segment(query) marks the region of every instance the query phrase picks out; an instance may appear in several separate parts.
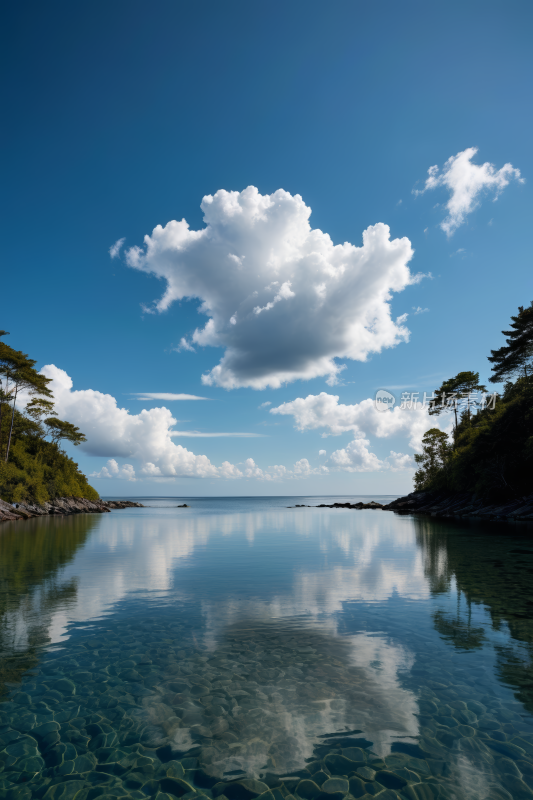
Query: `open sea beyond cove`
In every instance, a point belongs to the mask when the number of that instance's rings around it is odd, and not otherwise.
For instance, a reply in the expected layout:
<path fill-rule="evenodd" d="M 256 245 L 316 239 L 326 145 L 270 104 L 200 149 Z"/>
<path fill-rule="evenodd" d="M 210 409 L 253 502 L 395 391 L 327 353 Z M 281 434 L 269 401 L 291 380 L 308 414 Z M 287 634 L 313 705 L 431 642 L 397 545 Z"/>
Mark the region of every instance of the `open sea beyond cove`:
<path fill-rule="evenodd" d="M 388 512 L 287 506 L 363 500 L 391 501 L 392 497 L 138 498 L 147 508 L 3 524 L 0 533 L 0 798 L 8 800 L 90 800 L 116 798 L 264 800 L 340 800 L 344 798 L 494 800 L 533 798 L 533 527 L 524 523 L 445 521 Z"/>

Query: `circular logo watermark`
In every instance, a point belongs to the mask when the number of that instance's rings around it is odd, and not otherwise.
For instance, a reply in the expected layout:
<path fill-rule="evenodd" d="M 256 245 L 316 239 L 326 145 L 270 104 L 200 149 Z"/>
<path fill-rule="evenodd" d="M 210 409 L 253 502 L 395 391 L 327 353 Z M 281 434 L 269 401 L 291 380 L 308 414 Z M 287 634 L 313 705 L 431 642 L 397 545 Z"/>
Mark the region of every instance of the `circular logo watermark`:
<path fill-rule="evenodd" d="M 381 412 L 390 409 L 392 409 L 396 402 L 395 396 L 389 391 L 384 389 L 381 389 L 376 392 L 375 399 L 375 406 L 377 410 Z"/>

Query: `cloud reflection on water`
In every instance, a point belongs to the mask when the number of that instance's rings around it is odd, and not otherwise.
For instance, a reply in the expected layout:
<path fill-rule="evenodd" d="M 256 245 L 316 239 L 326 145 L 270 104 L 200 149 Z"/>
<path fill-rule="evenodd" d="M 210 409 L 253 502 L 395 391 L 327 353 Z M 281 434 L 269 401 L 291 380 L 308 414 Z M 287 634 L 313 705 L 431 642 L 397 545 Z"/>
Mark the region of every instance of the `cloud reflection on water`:
<path fill-rule="evenodd" d="M 344 601 L 383 602 L 395 592 L 409 599 L 423 599 L 430 595 L 420 553 L 409 524 L 398 530 L 397 519 L 382 515 L 376 520 L 374 512 L 344 514 L 312 512 L 296 515 L 280 512 L 183 517 L 179 519 L 110 515 L 102 518 L 90 539 L 62 571 L 62 580 L 77 579 L 77 599 L 68 609 L 68 620 L 81 622 L 99 617 L 130 595 L 167 598 L 189 594 L 203 601 L 230 602 L 242 576 L 247 573 L 261 579 L 247 600 L 247 608 L 259 593 L 270 615 L 329 614 L 341 610 Z M 67 632 L 57 619 L 53 626 L 55 642 Z M 266 565 L 261 562 L 265 557 L 270 559 Z"/>
<path fill-rule="evenodd" d="M 382 515 L 305 511 L 297 515 L 286 511 L 170 518 L 151 511 L 150 515 L 108 515 L 100 519 L 90 538 L 59 573 L 62 582 L 76 580 L 77 594 L 41 619 L 53 643 L 63 643 L 68 637 L 68 623 L 92 621 L 112 613 L 115 604 L 132 599 L 170 603 L 183 599 L 198 606 L 198 634 L 215 654 L 230 630 L 247 620 L 266 627 L 292 620 L 333 649 L 341 649 L 345 688 L 349 686 L 349 670 L 356 670 L 361 691 L 335 689 L 323 708 L 305 713 L 293 707 L 286 697 L 278 710 L 276 723 L 296 737 L 301 758 L 310 756 L 310 740 L 329 726 L 334 730 L 359 727 L 374 740 L 376 752 L 387 754 L 393 736 L 416 736 L 418 728 L 416 720 L 417 704 L 413 694 L 401 687 L 397 671 L 411 668 L 414 658 L 407 648 L 383 635 L 362 633 L 339 637 L 335 615 L 347 600 L 382 602 L 396 592 L 410 599 L 429 595 L 421 561 L 410 527 Z M 17 628 L 22 643 L 25 621 L 19 610 L 9 622 Z M 39 603 L 38 591 L 33 598 L 34 605 Z"/>

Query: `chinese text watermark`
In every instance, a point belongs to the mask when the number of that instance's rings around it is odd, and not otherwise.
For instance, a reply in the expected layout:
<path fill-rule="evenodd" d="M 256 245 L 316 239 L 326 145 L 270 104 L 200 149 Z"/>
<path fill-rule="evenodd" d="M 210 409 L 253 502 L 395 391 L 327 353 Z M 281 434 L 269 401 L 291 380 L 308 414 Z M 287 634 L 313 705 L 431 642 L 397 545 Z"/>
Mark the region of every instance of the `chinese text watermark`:
<path fill-rule="evenodd" d="M 477 391 L 464 394 L 452 392 L 448 393 L 442 392 L 437 395 L 433 392 L 401 392 L 399 409 L 415 410 L 428 408 L 429 410 L 438 409 L 447 412 L 460 412 L 474 410 L 495 409 L 498 392 L 490 393 Z M 396 404 L 396 398 L 389 390 L 379 389 L 375 397 L 375 406 L 378 411 L 385 411 Z"/>

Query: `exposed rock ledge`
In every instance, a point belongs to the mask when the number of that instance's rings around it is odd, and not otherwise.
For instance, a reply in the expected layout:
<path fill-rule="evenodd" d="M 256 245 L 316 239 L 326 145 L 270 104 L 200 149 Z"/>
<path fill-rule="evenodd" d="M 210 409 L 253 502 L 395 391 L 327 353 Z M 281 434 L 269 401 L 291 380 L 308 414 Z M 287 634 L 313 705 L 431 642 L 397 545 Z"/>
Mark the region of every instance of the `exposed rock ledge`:
<path fill-rule="evenodd" d="M 400 498 L 383 507 L 383 510 L 390 510 L 400 513 L 421 513 L 436 517 L 450 517 L 492 519 L 511 519 L 533 521 L 533 494 L 497 504 L 488 503 L 486 499 L 480 499 L 469 493 L 449 495 L 443 492 L 427 491 L 419 491 Z"/>
<path fill-rule="evenodd" d="M 288 508 L 329 508 L 359 510 L 366 509 L 394 511 L 400 514 L 417 513 L 425 514 L 437 517 L 464 517 L 488 519 L 505 519 L 533 521 L 533 494 L 498 504 L 489 504 L 486 499 L 480 499 L 468 493 L 450 495 L 442 492 L 428 491 L 419 491 L 397 499 L 386 505 L 373 501 L 369 502 L 321 504 L 317 506 L 296 505 Z"/>
<path fill-rule="evenodd" d="M 40 505 L 18 504 L 13 505 L 0 500 L 0 522 L 7 521 L 15 521 L 34 517 L 50 515 L 66 515 L 82 513 L 105 513 L 115 509 L 120 509 L 134 507 L 145 507 L 140 503 L 129 501 L 105 501 L 101 500 L 93 501 L 82 498 L 65 497 L 56 498 L 51 502 Z"/>

